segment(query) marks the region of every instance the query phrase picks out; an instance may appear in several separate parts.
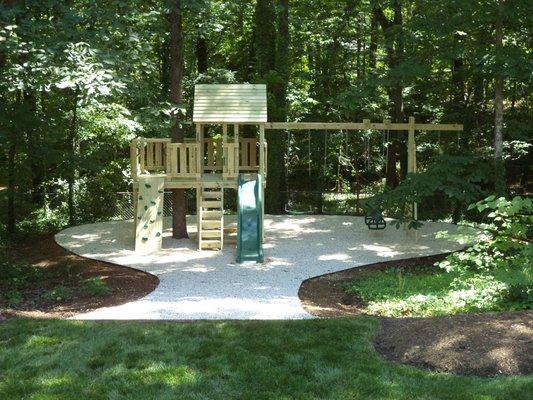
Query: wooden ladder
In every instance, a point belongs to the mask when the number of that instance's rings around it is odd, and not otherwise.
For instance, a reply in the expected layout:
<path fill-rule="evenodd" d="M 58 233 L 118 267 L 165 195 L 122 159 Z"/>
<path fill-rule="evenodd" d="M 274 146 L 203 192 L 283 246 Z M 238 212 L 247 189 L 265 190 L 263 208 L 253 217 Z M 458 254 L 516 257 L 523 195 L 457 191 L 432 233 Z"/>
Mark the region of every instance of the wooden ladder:
<path fill-rule="evenodd" d="M 198 231 L 199 249 L 202 250 L 222 250 L 223 246 L 223 189 L 219 188 L 213 189 L 203 188 L 201 194 L 199 209 L 200 214 Z"/>

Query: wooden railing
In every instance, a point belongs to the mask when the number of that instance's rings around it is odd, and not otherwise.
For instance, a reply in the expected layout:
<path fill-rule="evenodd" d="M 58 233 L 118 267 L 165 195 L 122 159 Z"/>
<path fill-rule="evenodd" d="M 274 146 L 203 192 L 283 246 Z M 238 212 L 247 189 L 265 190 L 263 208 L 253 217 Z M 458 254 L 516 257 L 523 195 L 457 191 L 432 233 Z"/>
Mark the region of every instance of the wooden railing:
<path fill-rule="evenodd" d="M 188 178 L 199 177 L 202 172 L 222 173 L 227 178 L 236 178 L 239 172 L 257 172 L 259 168 L 259 153 L 260 149 L 258 140 L 254 138 L 240 138 L 238 147 L 234 142 L 228 142 L 223 145 L 222 140 L 209 138 L 204 140 L 202 148 L 198 142 L 189 139 L 184 143 L 171 143 L 171 139 L 145 138 L 132 140 L 130 149 L 131 157 L 132 176 L 135 180 L 139 174 L 148 173 L 163 173 L 174 178 Z M 264 149 L 266 161 L 266 143 Z"/>
<path fill-rule="evenodd" d="M 168 177 L 194 178 L 198 178 L 200 174 L 198 167 L 197 159 L 199 154 L 199 147 L 198 143 L 168 143 L 166 146 L 166 173 Z"/>

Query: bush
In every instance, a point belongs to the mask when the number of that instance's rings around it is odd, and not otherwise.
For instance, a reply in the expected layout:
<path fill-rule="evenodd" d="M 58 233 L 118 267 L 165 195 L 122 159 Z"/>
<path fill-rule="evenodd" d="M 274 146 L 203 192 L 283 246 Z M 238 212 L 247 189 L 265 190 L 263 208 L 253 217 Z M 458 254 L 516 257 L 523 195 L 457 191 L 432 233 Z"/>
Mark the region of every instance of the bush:
<path fill-rule="evenodd" d="M 5 296 L 5 301 L 8 307 L 15 307 L 21 303 L 22 299 L 22 295 L 18 290 L 14 289 L 12 289 L 7 292 Z"/>
<path fill-rule="evenodd" d="M 56 302 L 57 301 L 63 301 L 68 300 L 72 298 L 72 290 L 62 285 L 59 285 L 54 288 L 44 293 L 42 297 L 45 300 Z"/>
<path fill-rule="evenodd" d="M 20 290 L 40 281 L 44 277 L 45 273 L 41 268 L 35 267 L 29 264 L 20 262 L 14 263 L 9 261 L 3 255 L 0 259 L 0 294 L 12 290 Z"/>
<path fill-rule="evenodd" d="M 486 233 L 481 240 L 465 250 L 451 254 L 443 261 L 435 265 L 441 269 L 420 269 L 406 272 L 396 269 L 391 269 L 385 272 L 376 272 L 369 277 L 345 286 L 346 290 L 360 296 L 367 304 L 368 313 L 389 316 L 429 316 L 467 312 L 532 309 L 533 305 L 533 270 L 531 240 L 533 221 L 531 199 L 516 197 L 511 200 L 491 196 L 469 207 L 480 214 L 479 218 L 485 222 L 474 226 L 483 229 Z"/>
<path fill-rule="evenodd" d="M 106 283 L 99 277 L 95 277 L 88 279 L 83 282 L 83 291 L 92 296 L 103 296 L 111 293 L 112 291 Z"/>

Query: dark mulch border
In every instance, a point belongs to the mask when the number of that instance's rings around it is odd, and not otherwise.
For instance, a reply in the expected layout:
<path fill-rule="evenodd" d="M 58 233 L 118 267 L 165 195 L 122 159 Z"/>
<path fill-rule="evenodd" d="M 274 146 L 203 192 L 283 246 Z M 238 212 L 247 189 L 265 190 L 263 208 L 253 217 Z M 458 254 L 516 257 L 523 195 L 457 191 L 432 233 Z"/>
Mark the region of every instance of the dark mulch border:
<path fill-rule="evenodd" d="M 434 371 L 465 375 L 488 376 L 529 374 L 533 373 L 533 310 L 524 311 L 459 315 L 425 318 L 378 318 L 381 328 L 373 343 L 377 352 L 389 361 L 429 369 Z M 449 253 L 439 255 L 376 263 L 310 278 L 302 283 L 299 290 L 299 296 L 305 310 L 311 314 L 320 317 L 330 317 L 364 315 L 365 304 L 361 299 L 341 289 L 339 285 L 363 278 L 377 271 L 382 271 L 393 267 L 407 269 L 423 265 L 429 265 L 444 259 Z"/>
<path fill-rule="evenodd" d="M 38 287 L 23 291 L 24 301 L 15 308 L 9 308 L 4 305 L 0 304 L 0 320 L 13 317 L 56 318 L 64 318 L 87 312 L 98 308 L 114 306 L 133 301 L 143 297 L 154 290 L 159 285 L 159 279 L 155 276 L 140 270 L 114 264 L 86 258 L 76 255 L 64 249 L 55 242 L 54 235 L 46 235 L 30 242 L 21 244 L 9 250 L 9 258 L 14 261 L 27 262 L 35 266 L 52 270 L 59 268 L 66 263 L 76 265 L 76 275 L 73 281 L 67 284 L 75 286 L 82 281 L 91 278 L 101 278 L 111 290 L 110 294 L 99 296 L 93 296 L 78 293 L 72 299 L 58 302 L 36 301 L 43 293 L 62 283 L 61 277 L 43 282 Z"/>

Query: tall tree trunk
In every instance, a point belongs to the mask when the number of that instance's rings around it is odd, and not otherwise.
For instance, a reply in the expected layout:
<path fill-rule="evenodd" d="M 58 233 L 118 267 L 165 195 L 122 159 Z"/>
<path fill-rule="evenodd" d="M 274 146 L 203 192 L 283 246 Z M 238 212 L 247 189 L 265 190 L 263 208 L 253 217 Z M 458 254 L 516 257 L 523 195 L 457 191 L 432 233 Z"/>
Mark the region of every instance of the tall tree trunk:
<path fill-rule="evenodd" d="M 8 234 L 13 234 L 15 231 L 16 222 L 15 209 L 15 193 L 16 189 L 15 172 L 15 159 L 16 151 L 15 138 L 13 133 L 9 134 L 11 140 L 9 141 L 8 158 L 8 177 L 7 200 L 7 225 L 6 227 Z"/>
<path fill-rule="evenodd" d="M 69 166 L 70 170 L 68 174 L 68 199 L 67 199 L 69 219 L 69 225 L 73 225 L 75 222 L 74 188 L 74 187 L 77 176 L 78 164 L 77 155 L 78 157 L 78 141 L 77 128 L 78 120 L 77 122 L 78 105 L 79 89 L 77 85 L 74 94 L 74 98 L 73 113 L 70 132 L 70 161 Z"/>
<path fill-rule="evenodd" d="M 254 47 L 255 55 L 254 59 L 256 79 L 267 84 L 267 89 L 270 95 L 268 98 L 269 120 L 278 121 L 282 117 L 285 94 L 283 89 L 284 85 L 279 83 L 284 78 L 272 80 L 275 71 L 281 77 L 285 66 L 280 64 L 286 63 L 286 60 L 281 60 L 286 43 L 282 43 L 278 30 L 281 26 L 276 17 L 282 15 L 283 11 L 280 3 L 274 4 L 274 0 L 257 0 L 254 18 L 254 36 L 255 40 Z M 283 211 L 281 204 L 283 203 L 282 197 L 284 161 L 283 136 L 276 132 L 266 131 L 266 138 L 268 145 L 268 176 L 265 200 L 265 212 L 277 214 Z M 279 5 L 279 14 L 276 13 L 276 5 Z"/>
<path fill-rule="evenodd" d="M 503 94 L 504 78 L 502 72 L 502 66 L 500 62 L 497 62 L 494 90 L 495 109 L 494 116 L 494 160 L 496 192 L 502 196 L 505 192 L 505 173 L 503 159 L 503 115 L 504 111 L 503 104 Z M 503 0 L 499 0 L 498 4 L 495 28 L 495 53 L 497 61 L 502 60 L 503 34 L 503 25 L 502 16 Z"/>
<path fill-rule="evenodd" d="M 203 74 L 207 72 L 208 68 L 208 51 L 207 42 L 199 26 L 196 26 L 196 33 L 197 35 L 196 39 L 195 50 L 197 65 L 197 70 L 199 74 Z"/>
<path fill-rule="evenodd" d="M 289 68 L 290 58 L 289 49 L 290 43 L 289 20 L 289 0 L 279 0 L 278 7 L 278 28 L 277 55 L 276 59 L 277 69 L 281 79 L 279 90 L 277 92 L 277 110 L 278 114 L 277 119 L 283 122 L 287 120 L 288 108 L 287 95 L 287 91 L 289 79 Z M 288 199 L 288 193 L 287 170 L 285 166 L 285 162 L 287 145 L 285 135 L 277 133 L 273 134 L 280 136 L 275 140 L 279 150 L 275 153 L 280 166 L 279 189 L 280 193 L 277 206 L 277 212 L 281 213 L 285 212 Z"/>
<path fill-rule="evenodd" d="M 403 57 L 404 48 L 402 28 L 403 23 L 401 1 L 395 0 L 393 4 L 393 21 L 389 20 L 385 15 L 382 9 L 377 6 L 373 8 L 373 15 L 381 27 L 385 41 L 386 57 L 387 66 L 390 72 L 398 67 Z M 389 187 L 396 187 L 399 182 L 396 165 L 397 161 L 400 160 L 400 176 L 403 180 L 407 173 L 407 163 L 406 132 L 399 131 L 390 134 L 390 141 L 387 155 L 386 176 L 386 185 Z M 392 83 L 388 90 L 388 94 L 391 108 L 390 112 L 393 122 L 404 122 L 403 84 L 400 80 Z"/>
<path fill-rule="evenodd" d="M 370 35 L 369 54 L 368 59 L 369 57 L 369 69 L 371 73 L 374 73 L 376 68 L 376 55 L 377 51 L 378 29 L 379 25 L 378 24 L 378 20 L 375 12 L 373 12 L 372 15 L 370 29 Z"/>
<path fill-rule="evenodd" d="M 176 105 L 182 103 L 183 54 L 183 34 L 182 19 L 181 0 L 174 0 L 170 14 L 170 85 L 170 101 Z M 188 237 L 186 219 L 187 205 L 185 191 L 184 189 L 172 189 L 173 237 L 177 239 Z M 171 136 L 172 142 L 184 142 L 184 132 L 181 125 L 179 112 L 176 112 L 175 119 L 171 131 Z"/>
<path fill-rule="evenodd" d="M 13 126 L 9 126 L 6 130 L 6 136 L 8 139 L 7 175 L 7 208 L 6 212 L 7 214 L 6 227 L 7 233 L 11 235 L 15 232 L 16 225 L 15 202 L 16 186 L 15 177 L 16 143 L 16 135 L 14 131 Z M 0 51 L 0 70 L 5 69 L 7 55 L 4 51 Z M 13 0 L 6 0 L 2 3 L 7 10 L 13 5 Z M 0 27 L 3 27 L 10 22 L 6 20 L 0 20 Z M 17 95 L 17 103 L 18 101 L 19 93 Z M 6 129 L 3 126 L 2 129 Z"/>

